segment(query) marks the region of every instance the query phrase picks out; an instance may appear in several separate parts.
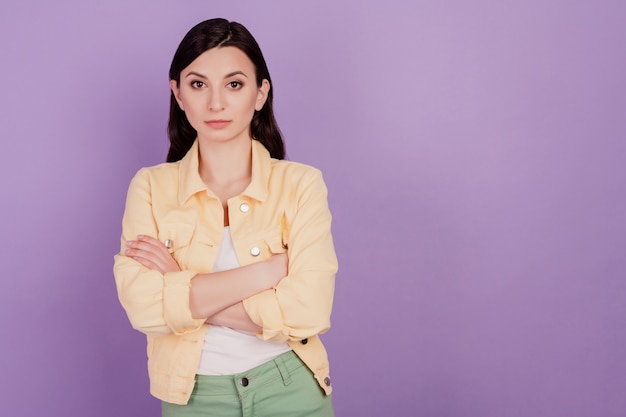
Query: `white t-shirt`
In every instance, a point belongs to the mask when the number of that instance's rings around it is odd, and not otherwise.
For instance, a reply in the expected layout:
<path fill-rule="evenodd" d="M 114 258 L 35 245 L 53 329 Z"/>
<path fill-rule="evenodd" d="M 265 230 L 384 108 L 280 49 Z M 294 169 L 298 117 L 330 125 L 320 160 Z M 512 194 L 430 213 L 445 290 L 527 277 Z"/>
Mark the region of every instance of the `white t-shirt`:
<path fill-rule="evenodd" d="M 206 332 L 200 362 L 197 373 L 201 375 L 229 375 L 243 372 L 262 364 L 292 349 L 287 343 L 265 342 L 252 333 L 242 331 L 223 326 L 209 325 Z M 229 227 L 225 227 L 221 246 L 214 265 L 213 272 L 217 272 L 240 267 L 231 237 Z"/>

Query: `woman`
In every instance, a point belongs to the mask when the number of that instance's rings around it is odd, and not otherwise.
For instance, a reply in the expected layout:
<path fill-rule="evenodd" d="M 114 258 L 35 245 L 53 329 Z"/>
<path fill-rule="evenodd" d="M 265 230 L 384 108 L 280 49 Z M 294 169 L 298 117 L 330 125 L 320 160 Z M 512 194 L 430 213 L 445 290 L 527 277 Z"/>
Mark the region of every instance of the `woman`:
<path fill-rule="evenodd" d="M 138 171 L 130 184 L 123 221 L 122 250 L 115 258 L 114 270 L 119 297 L 134 328 L 146 334 L 151 393 L 163 401 L 163 416 L 211 415 L 220 416 L 333 416 L 327 355 L 318 335 L 329 328 L 337 262 L 331 237 L 326 188 L 319 170 L 302 164 L 284 161 L 284 144 L 273 114 L 271 79 L 259 46 L 243 25 L 214 18 L 192 28 L 179 45 L 170 68 L 171 105 L 168 133 L 171 144 L 166 163 Z"/>

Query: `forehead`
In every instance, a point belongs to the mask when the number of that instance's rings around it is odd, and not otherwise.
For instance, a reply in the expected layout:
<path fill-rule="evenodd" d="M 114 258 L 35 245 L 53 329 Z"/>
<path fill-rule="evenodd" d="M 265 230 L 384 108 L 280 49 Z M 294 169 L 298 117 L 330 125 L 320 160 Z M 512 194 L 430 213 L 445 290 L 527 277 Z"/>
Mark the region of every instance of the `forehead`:
<path fill-rule="evenodd" d="M 238 71 L 242 71 L 249 77 L 253 77 L 255 72 L 254 65 L 244 52 L 235 47 L 223 47 L 219 48 L 213 48 L 206 51 L 200 55 L 187 67 L 181 73 L 181 77 L 190 72 L 196 72 L 206 76 L 207 78 L 214 77 L 222 77 L 228 74 Z"/>

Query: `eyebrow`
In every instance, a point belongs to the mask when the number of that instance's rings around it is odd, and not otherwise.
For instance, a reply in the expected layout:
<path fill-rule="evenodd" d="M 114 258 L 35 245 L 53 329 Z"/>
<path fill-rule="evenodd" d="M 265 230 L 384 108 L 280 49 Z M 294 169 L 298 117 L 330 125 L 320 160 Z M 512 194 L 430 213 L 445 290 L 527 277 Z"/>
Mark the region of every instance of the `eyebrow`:
<path fill-rule="evenodd" d="M 226 75 L 225 78 L 228 78 L 237 75 L 241 75 L 247 78 L 248 78 L 246 74 L 244 72 L 240 71 L 235 71 Z"/>
<path fill-rule="evenodd" d="M 237 75 L 241 75 L 247 78 L 248 78 L 246 74 L 244 72 L 240 71 L 235 71 L 226 75 L 224 78 L 228 78 Z M 192 71 L 185 76 L 185 78 L 187 78 L 191 76 L 195 76 L 204 79 L 208 79 L 207 77 L 199 73 Z"/>

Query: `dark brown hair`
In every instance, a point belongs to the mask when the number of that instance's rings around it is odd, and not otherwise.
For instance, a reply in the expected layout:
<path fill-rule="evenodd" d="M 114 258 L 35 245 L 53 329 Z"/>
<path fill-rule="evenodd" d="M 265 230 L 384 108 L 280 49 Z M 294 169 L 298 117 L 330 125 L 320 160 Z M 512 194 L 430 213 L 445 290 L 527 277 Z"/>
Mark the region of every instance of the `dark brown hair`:
<path fill-rule="evenodd" d="M 261 110 L 255 112 L 250 127 L 252 138 L 262 143 L 273 158 L 284 159 L 285 155 L 284 143 L 273 112 L 273 86 L 267 66 L 257 42 L 248 30 L 242 25 L 236 22 L 230 22 L 225 19 L 217 18 L 202 22 L 192 28 L 184 37 L 174 55 L 169 72 L 169 78 L 179 85 L 181 71 L 193 62 L 200 55 L 211 48 L 233 46 L 244 52 L 254 65 L 257 84 L 260 88 L 265 78 L 271 85 L 266 102 Z M 170 147 L 167 157 L 167 162 L 179 161 L 189 150 L 197 136 L 196 130 L 191 126 L 172 93 L 170 100 L 170 113 L 167 132 L 170 142 Z"/>

